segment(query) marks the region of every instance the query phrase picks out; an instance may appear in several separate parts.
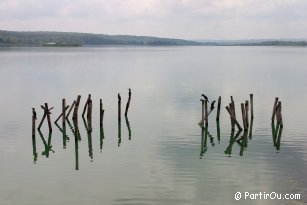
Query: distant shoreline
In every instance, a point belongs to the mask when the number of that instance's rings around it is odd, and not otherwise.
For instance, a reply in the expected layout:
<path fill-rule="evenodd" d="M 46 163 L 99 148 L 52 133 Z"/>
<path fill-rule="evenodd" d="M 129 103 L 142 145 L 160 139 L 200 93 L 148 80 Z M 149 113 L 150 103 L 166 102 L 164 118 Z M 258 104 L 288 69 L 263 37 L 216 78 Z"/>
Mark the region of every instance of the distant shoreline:
<path fill-rule="evenodd" d="M 271 46 L 294 47 L 307 47 L 307 41 L 303 40 L 253 40 L 224 41 L 196 41 L 180 39 L 164 38 L 145 36 L 119 35 L 96 34 L 86 33 L 58 32 L 42 32 L 8 31 L 0 30 L 0 47 L 69 47 L 98 46 Z"/>

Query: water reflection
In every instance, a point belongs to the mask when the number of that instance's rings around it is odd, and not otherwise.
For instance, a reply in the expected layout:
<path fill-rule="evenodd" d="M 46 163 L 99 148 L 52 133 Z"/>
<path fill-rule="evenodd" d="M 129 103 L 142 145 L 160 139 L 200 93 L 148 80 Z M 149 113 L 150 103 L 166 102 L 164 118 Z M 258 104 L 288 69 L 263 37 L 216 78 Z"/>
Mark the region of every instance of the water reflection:
<path fill-rule="evenodd" d="M 42 153 L 42 155 L 45 155 L 47 159 L 49 157 L 49 153 L 51 150 L 54 154 L 54 150 L 52 150 L 51 140 L 52 138 L 52 132 L 49 132 L 48 137 L 48 141 L 46 141 L 41 131 L 39 129 L 38 132 L 43 142 L 45 149 Z"/>
<path fill-rule="evenodd" d="M 217 131 L 217 138 L 219 145 L 220 143 L 220 125 L 219 121 L 216 121 L 217 125 L 216 123 Z"/>
<path fill-rule="evenodd" d="M 103 147 L 104 133 L 104 129 L 102 124 L 100 127 L 100 150 L 101 152 Z"/>
<path fill-rule="evenodd" d="M 92 138 L 92 130 L 90 120 L 86 121 L 84 117 L 82 116 L 83 121 L 85 128 L 87 132 L 88 144 L 88 150 L 89 156 L 91 160 L 92 162 L 93 160 L 93 153 Z"/>
<path fill-rule="evenodd" d="M 282 133 L 283 128 L 281 127 L 279 123 L 276 124 L 276 128 L 275 125 L 274 121 L 271 125 L 272 130 L 272 134 L 273 144 L 276 149 L 276 150 L 278 153 L 280 149 L 280 145 Z"/>
<path fill-rule="evenodd" d="M 239 131 L 235 134 L 237 135 L 234 135 L 234 131 L 232 128 L 231 133 L 228 147 L 226 148 L 225 153 L 226 155 L 227 153 L 228 157 L 231 157 L 233 144 L 235 143 L 237 139 L 240 135 L 242 131 L 243 130 L 237 130 Z"/>
<path fill-rule="evenodd" d="M 125 119 L 128 130 L 128 134 L 129 138 L 127 139 L 131 140 L 131 131 L 130 124 L 128 118 L 127 114 L 126 116 L 125 114 Z"/>
<path fill-rule="evenodd" d="M 32 137 L 32 142 L 33 156 L 34 160 L 33 158 L 34 162 L 33 160 L 34 164 L 35 164 L 37 160 L 37 156 L 38 156 L 36 148 L 36 139 L 35 135 L 33 136 Z"/>
<path fill-rule="evenodd" d="M 121 141 L 121 120 L 118 120 L 118 147 L 120 147 Z"/>
<path fill-rule="evenodd" d="M 208 126 L 203 127 L 202 125 L 201 130 L 201 147 L 200 158 L 202 158 L 207 150 L 207 142 L 208 130 Z"/>
<path fill-rule="evenodd" d="M 69 138 L 66 132 L 66 127 L 65 125 L 63 130 L 61 127 L 56 123 L 58 122 L 55 122 L 56 127 L 59 129 L 62 134 L 63 138 L 62 136 L 63 140 L 63 149 L 66 149 L 67 144 L 66 146 L 68 139 L 69 141 Z"/>
<path fill-rule="evenodd" d="M 240 151 L 239 155 L 242 156 L 243 156 L 243 154 L 244 150 L 245 150 L 247 149 L 248 139 L 247 140 L 248 135 L 248 131 L 244 131 L 244 132 L 241 138 L 237 140 L 237 142 L 240 146 Z"/>
<path fill-rule="evenodd" d="M 74 131 L 75 145 L 75 170 L 79 170 L 79 164 L 78 149 L 78 143 L 80 142 L 77 142 L 81 139 L 78 127 L 77 121 L 74 120 L 73 123 L 74 121 L 74 129 L 75 133 Z"/>

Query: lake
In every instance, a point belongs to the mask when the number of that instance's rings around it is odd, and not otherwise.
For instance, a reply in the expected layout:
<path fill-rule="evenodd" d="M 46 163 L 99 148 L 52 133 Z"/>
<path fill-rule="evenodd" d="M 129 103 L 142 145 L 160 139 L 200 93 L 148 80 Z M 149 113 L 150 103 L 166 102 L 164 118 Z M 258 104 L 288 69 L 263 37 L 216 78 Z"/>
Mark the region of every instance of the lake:
<path fill-rule="evenodd" d="M 79 47 L 77 48 L 0 48 L 0 83 L 1 87 L 0 116 L 0 205 L 111 204 L 122 205 L 139 204 L 307 204 L 307 106 L 307 48 L 301 47 Z M 244 133 L 232 132 L 229 114 L 225 108 L 230 102 L 230 95 L 235 100 L 237 120 L 242 124 L 240 104 L 248 100 L 252 92 L 254 99 L 254 119 L 250 135 L 239 140 Z M 62 133 L 62 121 L 59 120 L 59 128 L 52 122 L 61 114 L 62 98 L 66 98 L 67 105 L 71 104 L 81 94 L 78 124 L 80 135 L 75 139 L 74 126 L 70 116 L 70 127 L 65 128 L 67 136 Z M 201 104 L 200 99 L 202 93 L 208 96 L 210 102 L 221 96 L 221 113 L 219 125 L 216 121 L 216 107 L 209 116 L 207 133 L 198 124 L 201 118 Z M 31 128 L 32 108 L 37 109 L 37 126 L 43 115 L 43 110 L 39 107 L 45 103 L 54 108 L 51 115 L 53 133 L 49 134 L 46 120 L 40 132 L 32 139 Z M 279 136 L 272 134 L 271 118 L 275 97 L 279 97 L 282 103 L 282 114 L 284 127 Z M 92 133 L 87 132 L 81 114 L 88 95 L 92 95 L 93 107 Z M 117 93 L 121 94 L 123 114 L 128 96 L 128 87 L 133 91 L 127 120 L 122 113 L 121 124 L 117 119 Z M 281 199 L 252 199 L 255 193 L 264 193 L 291 194 L 300 194 L 300 199 L 287 200 Z M 99 98 L 103 99 L 104 115 L 102 130 L 99 125 Z M 236 201 L 234 195 L 240 191 L 243 199 Z M 245 192 L 251 196 L 244 200 Z"/>

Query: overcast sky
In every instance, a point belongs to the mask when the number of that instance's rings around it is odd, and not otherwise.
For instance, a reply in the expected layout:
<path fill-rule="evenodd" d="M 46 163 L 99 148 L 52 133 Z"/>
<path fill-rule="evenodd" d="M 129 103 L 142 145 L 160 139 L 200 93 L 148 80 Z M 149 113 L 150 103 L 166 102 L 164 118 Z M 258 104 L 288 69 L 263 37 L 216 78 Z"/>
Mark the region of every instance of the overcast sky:
<path fill-rule="evenodd" d="M 35 31 L 67 31 L 114 34 L 148 35 L 153 36 L 192 39 L 253 39 L 276 38 L 307 38 L 307 0 L 0 0 L 0 30 Z"/>

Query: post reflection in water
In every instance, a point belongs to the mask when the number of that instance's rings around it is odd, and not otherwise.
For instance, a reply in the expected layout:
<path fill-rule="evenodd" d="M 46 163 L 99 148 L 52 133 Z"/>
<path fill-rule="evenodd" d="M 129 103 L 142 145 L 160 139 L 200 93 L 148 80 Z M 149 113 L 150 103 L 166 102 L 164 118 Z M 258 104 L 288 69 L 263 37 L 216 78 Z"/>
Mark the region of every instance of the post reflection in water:
<path fill-rule="evenodd" d="M 217 138 L 219 145 L 220 143 L 220 124 L 218 120 L 216 125 L 217 129 Z"/>
<path fill-rule="evenodd" d="M 228 147 L 226 148 L 225 153 L 226 155 L 227 153 L 228 157 L 231 157 L 233 144 L 235 143 L 237 138 L 238 138 L 242 131 L 243 130 L 238 130 L 238 131 L 234 137 L 234 129 L 233 131 L 232 129 L 231 134 Z"/>
<path fill-rule="evenodd" d="M 128 130 L 128 134 L 129 138 L 127 139 L 131 140 L 131 130 L 129 121 L 127 115 L 125 115 L 125 119 Z"/>
<path fill-rule="evenodd" d="M 39 129 L 38 132 L 43 142 L 45 149 L 42 153 L 42 155 L 45 155 L 47 159 L 49 157 L 49 153 L 51 150 L 54 154 L 54 150 L 52 150 L 51 140 L 52 138 L 52 132 L 49 132 L 48 138 L 48 142 L 47 143 L 41 131 Z"/>
<path fill-rule="evenodd" d="M 36 148 L 36 137 L 34 136 L 32 136 L 32 144 L 33 152 L 33 156 L 34 160 L 33 158 L 34 162 L 33 160 L 34 164 L 35 164 L 37 160 L 37 156 L 38 156 Z"/>
<path fill-rule="evenodd" d="M 121 120 L 118 120 L 118 147 L 120 147 L 121 141 Z"/>
<path fill-rule="evenodd" d="M 204 127 L 201 127 L 201 146 L 200 159 L 202 158 L 207 150 L 207 140 L 208 126 Z"/>
<path fill-rule="evenodd" d="M 275 128 L 275 124 L 274 121 L 271 125 L 272 130 L 272 134 L 273 144 L 276 149 L 276 150 L 278 153 L 280 149 L 280 145 L 282 133 L 283 128 L 277 123 Z"/>
<path fill-rule="evenodd" d="M 237 142 L 240 146 L 240 151 L 239 155 L 242 156 L 243 156 L 243 153 L 245 149 L 246 151 L 248 141 L 247 137 L 248 135 L 248 131 L 244 131 L 243 135 L 239 140 L 238 138 Z"/>
<path fill-rule="evenodd" d="M 251 118 L 250 122 L 249 135 L 249 139 L 252 139 L 252 135 L 253 125 L 253 118 Z"/>
<path fill-rule="evenodd" d="M 101 152 L 103 147 L 104 133 L 104 129 L 102 124 L 100 127 L 100 150 Z"/>
<path fill-rule="evenodd" d="M 92 129 L 88 129 L 90 128 L 89 124 L 85 119 L 82 115 L 82 117 L 85 128 L 87 132 L 88 142 L 88 150 L 89 156 L 91 160 L 92 163 L 93 160 L 93 154 L 92 139 Z"/>
<path fill-rule="evenodd" d="M 79 170 L 79 165 L 78 150 L 78 142 L 80 137 L 78 136 L 80 135 L 79 132 L 78 125 L 76 121 L 72 122 L 74 123 L 74 129 L 75 133 L 74 131 L 75 145 L 75 170 Z"/>
<path fill-rule="evenodd" d="M 66 144 L 69 139 L 67 134 L 66 131 L 66 127 L 65 125 L 63 130 L 61 127 L 56 123 L 58 122 L 55 122 L 56 127 L 59 129 L 63 136 L 63 149 L 66 149 L 67 144 L 66 146 Z"/>

